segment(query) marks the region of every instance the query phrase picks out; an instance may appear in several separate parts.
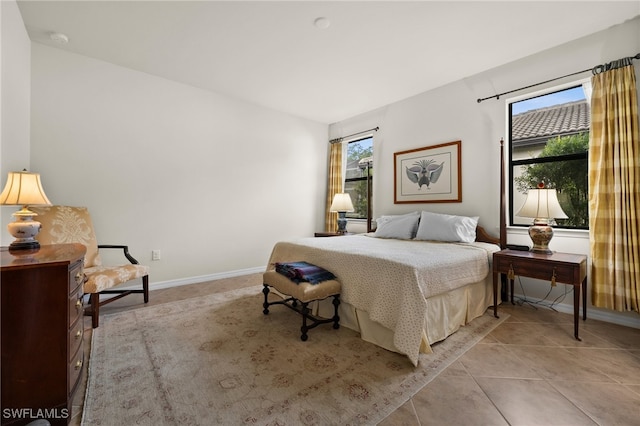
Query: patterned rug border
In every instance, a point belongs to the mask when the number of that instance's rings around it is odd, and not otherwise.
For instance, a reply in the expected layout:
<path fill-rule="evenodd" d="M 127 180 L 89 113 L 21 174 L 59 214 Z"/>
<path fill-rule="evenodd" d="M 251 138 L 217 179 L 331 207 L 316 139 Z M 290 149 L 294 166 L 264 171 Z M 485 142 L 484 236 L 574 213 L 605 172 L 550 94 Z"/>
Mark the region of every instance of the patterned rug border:
<path fill-rule="evenodd" d="M 483 315 L 472 321 L 473 330 L 463 327 L 444 341 L 432 345 L 433 354 L 420 354 L 419 365 L 409 374 L 413 377 L 402 383 L 405 393 L 393 403 L 378 407 L 373 419 L 369 413 L 364 422 L 357 415 L 343 424 L 377 424 L 404 404 L 425 386 L 437 377 L 448 367 L 455 362 L 507 319 L 509 315 L 504 313 L 498 318 L 493 317 L 488 309 Z M 85 424 L 88 408 L 92 407 L 92 393 L 95 379 L 91 373 L 94 367 L 97 336 L 101 334 L 104 326 L 110 322 L 130 316 L 143 318 L 157 315 L 157 311 L 166 310 L 169 305 L 172 311 L 180 310 L 182 306 L 197 305 L 192 309 L 203 308 L 249 297 L 255 297 L 262 289 L 262 284 L 249 287 L 164 303 L 133 310 L 101 315 L 101 327 L 93 329 L 88 367 L 87 385 L 83 407 L 81 424 Z M 362 341 L 367 345 L 375 345 Z"/>

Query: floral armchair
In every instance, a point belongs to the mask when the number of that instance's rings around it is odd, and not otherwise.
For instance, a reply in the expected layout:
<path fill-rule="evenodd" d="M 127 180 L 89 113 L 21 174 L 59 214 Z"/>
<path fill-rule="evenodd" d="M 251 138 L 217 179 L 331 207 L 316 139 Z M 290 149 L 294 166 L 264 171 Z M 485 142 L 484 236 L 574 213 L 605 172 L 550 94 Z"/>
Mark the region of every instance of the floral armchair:
<path fill-rule="evenodd" d="M 126 245 L 98 245 L 91 219 L 87 207 L 55 206 L 47 207 L 30 207 L 31 210 L 38 214 L 37 219 L 43 226 L 36 238 L 42 244 L 82 243 L 87 249 L 84 261 L 84 273 L 86 277 L 83 287 L 84 294 L 90 294 L 89 306 L 85 308 L 84 314 L 92 316 L 92 328 L 99 327 L 99 311 L 101 306 L 133 293 L 143 293 L 144 303 L 148 303 L 149 298 L 148 283 L 149 266 L 140 265 L 135 258 L 131 256 Z M 122 265 L 112 266 L 102 265 L 98 249 L 120 249 L 130 263 Z M 142 278 L 142 289 L 113 289 L 120 285 L 139 278 Z M 109 295 L 113 294 L 117 295 L 101 300 L 99 295 Z"/>

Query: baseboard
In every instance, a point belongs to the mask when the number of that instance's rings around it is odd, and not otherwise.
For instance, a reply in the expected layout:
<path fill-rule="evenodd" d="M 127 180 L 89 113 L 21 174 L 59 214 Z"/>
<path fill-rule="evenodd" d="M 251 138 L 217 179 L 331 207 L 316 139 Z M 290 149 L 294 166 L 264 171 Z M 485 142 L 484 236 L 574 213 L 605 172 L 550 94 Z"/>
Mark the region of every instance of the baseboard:
<path fill-rule="evenodd" d="M 257 267 L 238 270 L 191 277 L 165 281 L 155 282 L 150 283 L 150 290 L 156 290 L 192 284 L 194 284 L 222 279 L 235 277 L 257 273 L 261 273 L 265 271 L 265 266 Z M 135 289 L 140 288 L 140 284 L 133 285 L 117 287 L 120 289 Z"/>
<path fill-rule="evenodd" d="M 635 318 L 632 316 L 621 315 L 614 311 L 610 311 L 596 308 L 589 305 L 587 307 L 587 320 L 592 319 L 624 326 L 633 328 L 640 329 L 640 314 Z M 574 308 L 573 304 L 562 303 L 554 304 L 554 309 L 560 312 L 568 314 L 574 314 Z M 518 294 L 514 294 L 514 298 L 526 299 L 523 295 Z"/>

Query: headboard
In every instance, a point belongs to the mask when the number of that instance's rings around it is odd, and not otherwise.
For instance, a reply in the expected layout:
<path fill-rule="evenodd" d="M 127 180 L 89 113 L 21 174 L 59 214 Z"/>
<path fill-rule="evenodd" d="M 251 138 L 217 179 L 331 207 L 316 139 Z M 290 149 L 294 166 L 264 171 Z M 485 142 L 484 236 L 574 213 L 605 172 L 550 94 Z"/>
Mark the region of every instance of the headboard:
<path fill-rule="evenodd" d="M 497 238 L 492 236 L 488 233 L 486 231 L 482 226 L 477 226 L 476 231 L 476 241 L 481 242 L 485 242 L 495 244 L 502 246 L 500 238 Z"/>

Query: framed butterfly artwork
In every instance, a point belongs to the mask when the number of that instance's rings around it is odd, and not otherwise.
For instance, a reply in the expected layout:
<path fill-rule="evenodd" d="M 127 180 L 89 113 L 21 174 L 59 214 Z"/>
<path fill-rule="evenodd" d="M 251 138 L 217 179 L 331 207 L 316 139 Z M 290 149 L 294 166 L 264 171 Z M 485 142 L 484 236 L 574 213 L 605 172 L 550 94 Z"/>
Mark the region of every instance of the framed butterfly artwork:
<path fill-rule="evenodd" d="M 394 204 L 411 203 L 433 203 L 462 202 L 461 173 L 461 140 L 445 143 L 394 153 Z"/>

